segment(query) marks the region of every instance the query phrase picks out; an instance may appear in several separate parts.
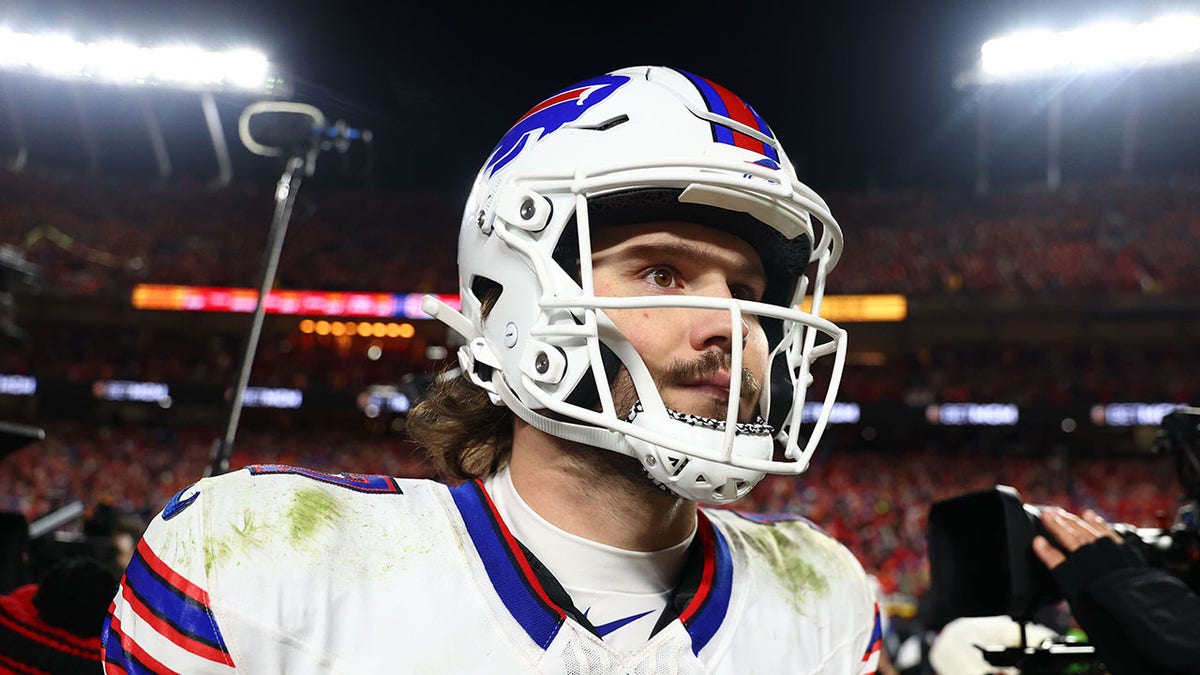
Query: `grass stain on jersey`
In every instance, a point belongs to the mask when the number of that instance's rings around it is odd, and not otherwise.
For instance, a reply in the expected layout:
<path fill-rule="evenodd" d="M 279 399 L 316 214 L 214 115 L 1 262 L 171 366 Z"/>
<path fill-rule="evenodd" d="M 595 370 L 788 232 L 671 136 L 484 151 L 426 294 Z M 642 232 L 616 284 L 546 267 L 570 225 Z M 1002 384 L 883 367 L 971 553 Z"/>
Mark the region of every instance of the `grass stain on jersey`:
<path fill-rule="evenodd" d="M 231 527 L 223 536 L 210 537 L 206 538 L 204 543 L 205 569 L 207 575 L 217 566 L 224 563 L 239 552 L 259 545 L 270 537 L 270 529 L 258 521 L 256 512 L 248 509 L 243 512 L 242 524 Z"/>
<path fill-rule="evenodd" d="M 206 538 L 204 546 L 204 566 L 207 573 L 250 551 L 264 547 L 285 537 L 293 548 L 301 548 L 313 540 L 323 529 L 331 527 L 339 516 L 341 506 L 336 497 L 318 488 L 300 488 L 291 495 L 291 500 L 276 517 L 268 517 L 255 510 L 244 509 L 240 523 L 232 523 L 222 534 Z"/>
<path fill-rule="evenodd" d="M 335 497 L 325 490 L 314 488 L 301 488 L 295 492 L 292 503 L 286 512 L 284 518 L 291 541 L 295 545 L 303 543 L 313 538 L 316 533 L 325 527 L 331 527 L 340 516 L 340 505 Z"/>
<path fill-rule="evenodd" d="M 746 540 L 754 550 L 760 553 L 775 574 L 790 603 L 799 610 L 806 604 L 805 600 L 810 594 L 823 595 L 829 591 L 829 581 L 814 563 L 813 558 L 825 557 L 823 542 L 816 541 L 811 528 L 801 523 L 756 524 L 741 528 Z"/>

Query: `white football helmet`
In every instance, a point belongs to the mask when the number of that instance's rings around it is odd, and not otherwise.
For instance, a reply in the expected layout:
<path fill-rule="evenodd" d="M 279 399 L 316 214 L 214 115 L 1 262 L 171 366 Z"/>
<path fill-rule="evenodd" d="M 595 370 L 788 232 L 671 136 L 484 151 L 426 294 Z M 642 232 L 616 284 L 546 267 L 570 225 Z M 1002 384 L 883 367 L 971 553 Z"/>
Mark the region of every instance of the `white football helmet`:
<path fill-rule="evenodd" d="M 729 503 L 745 495 L 766 473 L 798 474 L 804 471 L 827 423 L 842 372 L 846 346 L 845 331 L 819 315 L 825 277 L 840 257 L 843 236 L 824 201 L 797 178 L 792 165 L 764 120 L 732 92 L 704 78 L 666 67 L 633 67 L 575 84 L 534 107 L 504 136 L 479 173 L 467 202 L 459 242 L 462 313 L 428 295 L 424 309 L 467 338 L 458 355 L 464 374 L 533 427 L 558 437 L 635 457 L 659 487 L 703 504 Z M 770 364 L 759 397 L 760 421 L 738 423 L 743 345 L 731 339 L 732 373 L 728 411 L 724 419 L 710 419 L 668 410 L 641 356 L 605 314 L 605 309 L 681 307 L 727 311 L 732 331 L 740 331 L 744 315 L 756 315 L 768 338 Z M 593 292 L 590 226 L 684 220 L 723 229 L 745 239 L 759 253 L 768 276 L 762 302 L 690 296 L 598 297 Z M 815 421 L 802 431 L 801 414 L 814 360 L 832 355 L 831 378 Z M 640 401 L 633 411 L 615 409 L 610 386 L 622 365 L 628 371 Z M 481 297 L 490 290 L 499 295 L 485 320 L 481 314 Z M 811 310 L 799 309 L 811 290 Z"/>

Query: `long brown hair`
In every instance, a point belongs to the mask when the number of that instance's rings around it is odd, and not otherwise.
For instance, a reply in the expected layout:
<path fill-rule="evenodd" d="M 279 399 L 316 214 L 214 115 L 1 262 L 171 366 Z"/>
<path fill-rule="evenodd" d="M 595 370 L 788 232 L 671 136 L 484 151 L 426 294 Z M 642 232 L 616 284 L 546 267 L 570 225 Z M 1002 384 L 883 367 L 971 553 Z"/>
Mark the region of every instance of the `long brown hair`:
<path fill-rule="evenodd" d="M 434 380 L 424 398 L 408 413 L 407 430 L 411 439 L 423 448 L 442 474 L 448 477 L 461 480 L 489 477 L 509 462 L 512 446 L 513 413 L 506 407 L 494 405 L 486 392 L 473 384 L 465 376 L 448 370 Z"/>
<path fill-rule="evenodd" d="M 442 474 L 453 479 L 466 480 L 489 477 L 506 465 L 511 454 L 514 415 L 507 407 L 493 404 L 486 392 L 469 381 L 465 374 L 458 373 L 451 367 L 436 377 L 423 398 L 409 413 L 407 420 L 407 432 L 410 438 L 423 448 Z M 476 279 L 472 289 L 481 300 L 481 315 L 486 319 L 499 299 L 502 289 L 500 285 L 485 279 Z"/>

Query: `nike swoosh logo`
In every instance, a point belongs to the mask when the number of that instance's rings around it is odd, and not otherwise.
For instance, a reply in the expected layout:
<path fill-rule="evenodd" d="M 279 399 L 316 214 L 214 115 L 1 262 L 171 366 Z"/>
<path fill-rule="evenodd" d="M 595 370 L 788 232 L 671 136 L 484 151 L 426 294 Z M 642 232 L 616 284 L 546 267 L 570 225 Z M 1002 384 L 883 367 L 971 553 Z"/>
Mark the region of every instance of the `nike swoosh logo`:
<path fill-rule="evenodd" d="M 632 622 L 652 613 L 653 609 L 645 612 L 618 619 L 604 624 L 594 626 L 598 634 L 603 637 Z"/>

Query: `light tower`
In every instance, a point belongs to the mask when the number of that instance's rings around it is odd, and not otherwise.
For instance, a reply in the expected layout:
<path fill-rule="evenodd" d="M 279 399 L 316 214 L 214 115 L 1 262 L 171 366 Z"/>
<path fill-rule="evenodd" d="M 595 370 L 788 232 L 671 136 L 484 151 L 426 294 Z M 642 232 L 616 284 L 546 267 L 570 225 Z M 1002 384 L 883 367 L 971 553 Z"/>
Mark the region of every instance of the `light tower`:
<path fill-rule="evenodd" d="M 1133 74 L 1140 70 L 1200 63 L 1200 14 L 1168 14 L 1140 23 L 1107 21 L 1058 32 L 1044 30 L 1028 31 L 988 40 L 982 46 L 975 67 L 955 77 L 954 86 L 960 89 L 974 88 L 978 91 L 975 190 L 982 194 L 989 190 L 989 95 L 1003 84 L 1019 82 L 1043 82 L 1049 90 L 1047 115 L 1045 184 L 1048 190 L 1056 190 L 1061 183 L 1062 88 L 1072 81 L 1091 73 L 1124 71 Z M 1131 89 L 1125 107 L 1119 171 L 1124 176 L 1132 175 L 1135 165 L 1139 109 L 1137 93 Z"/>
<path fill-rule="evenodd" d="M 196 94 L 204 116 L 218 167 L 217 183 L 228 184 L 232 174 L 230 155 L 214 97 L 214 93 L 234 93 L 255 97 L 288 95 L 288 88 L 261 51 L 250 49 L 212 51 L 189 45 L 143 46 L 120 40 L 82 42 L 65 35 L 24 33 L 0 25 L 0 71 L 106 86 L 129 88 L 138 100 L 143 124 L 161 179 L 168 179 L 172 170 L 166 143 L 154 109 L 140 91 L 148 88 L 167 89 Z M 0 79 L 0 99 L 9 113 L 7 121 L 18 152 L 6 163 L 17 171 L 25 166 L 29 153 L 21 116 L 5 82 Z M 69 99 L 92 167 L 98 164 L 98 149 L 85 107 L 77 94 Z"/>

